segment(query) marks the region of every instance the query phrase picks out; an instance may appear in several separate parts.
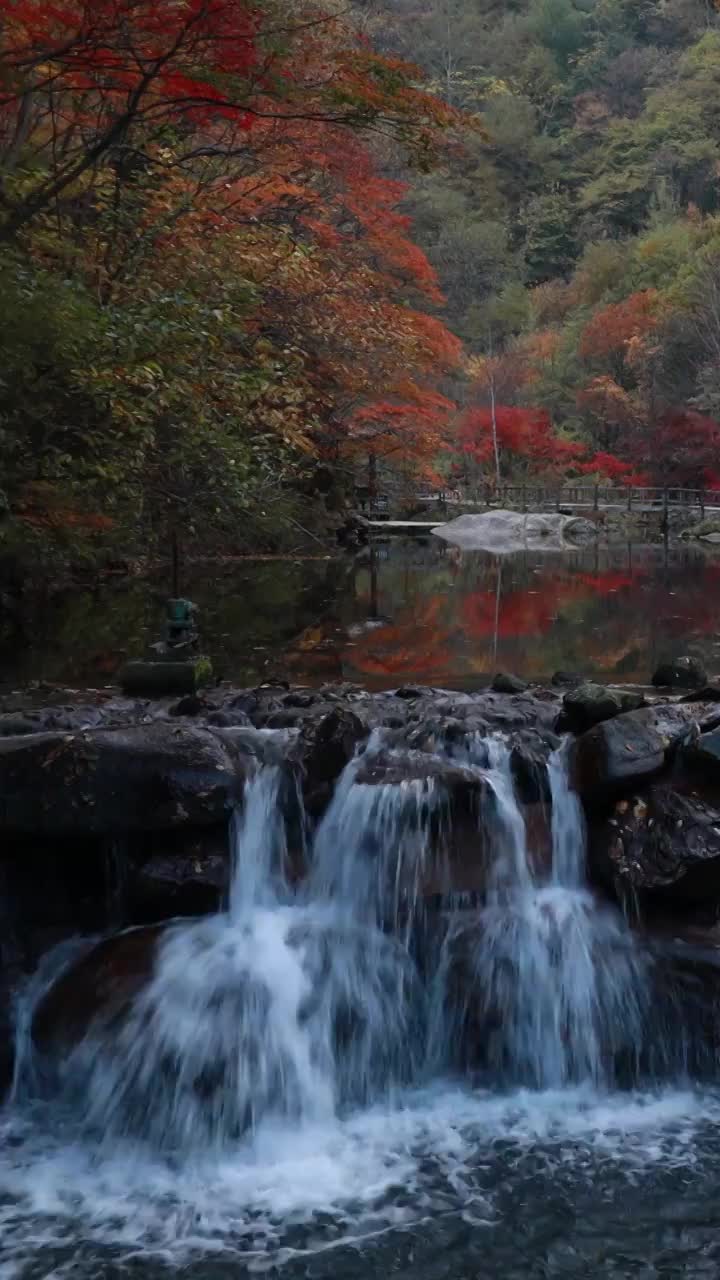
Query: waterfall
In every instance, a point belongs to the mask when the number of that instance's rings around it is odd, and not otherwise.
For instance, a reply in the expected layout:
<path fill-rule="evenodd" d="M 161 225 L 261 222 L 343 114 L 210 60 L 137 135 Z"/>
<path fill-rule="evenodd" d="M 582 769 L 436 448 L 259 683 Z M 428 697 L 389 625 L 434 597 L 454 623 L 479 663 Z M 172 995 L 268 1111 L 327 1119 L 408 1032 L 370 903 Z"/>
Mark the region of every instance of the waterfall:
<path fill-rule="evenodd" d="M 373 925 L 361 908 L 355 917 L 341 894 L 293 895 L 283 873 L 287 851 L 280 795 L 283 774 L 278 766 L 264 765 L 248 783 L 242 812 L 233 819 L 234 867 L 228 912 L 194 923 L 174 923 L 159 944 L 153 976 L 119 1025 L 98 1024 L 61 1065 L 62 1086 L 68 1101 L 82 1104 L 86 1126 L 109 1136 L 140 1135 L 157 1147 L 183 1151 L 233 1142 L 269 1118 L 311 1123 L 330 1118 L 343 1106 L 371 1101 L 394 1083 L 412 1078 L 420 993 L 415 966 L 402 942 Z M 362 850 L 334 847 L 336 861 L 364 858 Z M 387 797 L 380 809 L 392 826 Z M 330 840 L 331 822 L 319 845 Z M 348 885 L 363 881 L 350 875 Z"/>
<path fill-rule="evenodd" d="M 578 794 L 569 786 L 567 746 L 551 754 L 548 764 L 548 776 L 550 785 L 552 824 L 552 879 L 554 883 L 570 887 L 580 887 L 585 879 L 585 826 L 581 803 Z"/>
<path fill-rule="evenodd" d="M 487 1038 L 481 1055 L 494 1078 L 544 1089 L 576 1082 L 611 1083 L 619 1056 L 634 1054 L 641 1039 L 648 996 L 645 964 L 620 913 L 596 901 L 585 887 L 585 833 L 581 805 L 569 786 L 565 750 L 554 753 L 548 765 L 552 802 L 552 860 L 549 870 L 534 871 L 526 850 L 522 817 L 513 791 L 509 752 L 495 745 L 486 776 L 496 801 L 496 855 L 489 872 L 486 903 L 476 920 L 458 919 L 449 932 L 445 968 L 461 963 L 469 971 L 468 986 L 459 1013 L 461 1021 L 471 1019 L 476 1033 Z"/>
<path fill-rule="evenodd" d="M 552 806 L 552 860 L 538 869 L 528 854 L 523 814 L 515 792 L 509 748 L 502 740 L 470 738 L 463 749 L 433 760 L 424 777 L 419 753 L 397 754 L 376 739 L 347 767 L 307 852 L 309 873 L 297 888 L 287 878 L 286 772 L 281 762 L 259 764 L 232 825 L 234 860 L 228 910 L 197 922 L 172 922 L 160 937 L 151 978 L 123 1016 L 101 1017 L 58 1066 L 64 1099 L 79 1106 L 92 1133 L 140 1137 L 159 1148 L 180 1151 L 220 1147 L 256 1130 L 265 1122 L 318 1123 L 456 1065 L 459 1047 L 495 1081 L 546 1088 L 574 1082 L 612 1083 L 618 1061 L 633 1054 L 642 1039 L 648 988 L 644 962 L 620 913 L 595 901 L 585 885 L 585 834 L 581 806 L 570 788 L 564 750 L 553 754 L 548 767 Z M 484 859 L 485 891 L 481 905 L 457 904 L 450 891 L 430 911 L 425 898 L 451 827 L 451 806 L 442 771 L 459 765 L 478 792 L 478 855 Z"/>
<path fill-rule="evenodd" d="M 423 876 L 429 873 L 434 863 L 438 837 L 449 821 L 445 791 L 434 777 L 407 778 L 397 782 L 362 782 L 358 777 L 360 764 L 377 750 L 378 744 L 372 741 L 368 752 L 346 768 L 330 805 L 316 835 L 307 892 L 308 898 L 331 901 L 355 918 L 379 925 L 390 924 L 399 932 L 413 928 L 419 907 Z"/>

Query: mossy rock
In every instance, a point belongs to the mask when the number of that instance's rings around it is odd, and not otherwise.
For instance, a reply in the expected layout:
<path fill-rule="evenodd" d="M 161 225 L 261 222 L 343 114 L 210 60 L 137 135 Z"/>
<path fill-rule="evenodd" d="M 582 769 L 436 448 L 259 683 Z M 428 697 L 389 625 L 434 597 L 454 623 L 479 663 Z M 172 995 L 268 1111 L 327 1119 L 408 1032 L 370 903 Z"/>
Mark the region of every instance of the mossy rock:
<path fill-rule="evenodd" d="M 176 694 L 181 695 L 194 693 L 211 683 L 213 678 L 213 669 L 211 660 L 204 655 L 183 660 L 141 661 L 128 662 L 121 671 L 119 679 L 124 693 L 130 696 L 159 697 Z"/>

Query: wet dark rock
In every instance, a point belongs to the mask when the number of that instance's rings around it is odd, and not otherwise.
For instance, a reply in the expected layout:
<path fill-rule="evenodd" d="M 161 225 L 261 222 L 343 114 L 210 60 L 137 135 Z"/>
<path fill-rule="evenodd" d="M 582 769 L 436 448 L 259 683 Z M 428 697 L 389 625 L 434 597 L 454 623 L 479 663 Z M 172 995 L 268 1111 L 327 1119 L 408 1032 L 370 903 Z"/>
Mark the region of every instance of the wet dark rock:
<path fill-rule="evenodd" d="M 252 720 L 257 727 L 272 729 L 282 729 L 301 728 L 307 725 L 314 725 L 325 715 L 330 714 L 334 708 L 334 704 L 328 703 L 322 703 L 302 708 L 282 706 L 268 712 L 264 715 L 258 713 Z"/>
<path fill-rule="evenodd" d="M 658 666 L 652 678 L 652 684 L 656 687 L 668 687 L 692 689 L 698 689 L 707 683 L 707 672 L 699 660 L 690 656 L 681 656 Z"/>
<path fill-rule="evenodd" d="M 218 709 L 210 712 L 205 719 L 208 726 L 223 728 L 252 727 L 252 722 L 249 716 L 244 712 L 240 710 L 222 710 Z"/>
<path fill-rule="evenodd" d="M 357 783 L 376 787 L 382 785 L 397 786 L 409 782 L 427 783 L 429 787 L 436 783 L 440 784 L 449 795 L 459 791 L 469 790 L 476 793 L 482 786 L 482 780 L 475 769 L 419 752 L 394 751 L 365 757 L 357 773 Z"/>
<path fill-rule="evenodd" d="M 232 694 L 226 702 L 219 708 L 224 711 L 238 711 L 243 713 L 251 719 L 253 715 L 257 710 L 260 704 L 260 700 L 256 691 L 252 690 L 245 690 L 238 694 Z"/>
<path fill-rule="evenodd" d="M 491 688 L 493 692 L 503 694 L 517 694 L 522 693 L 528 688 L 527 683 L 518 677 L 507 673 L 498 673 L 495 677 L 492 683 Z"/>
<path fill-rule="evenodd" d="M 697 716 L 703 709 L 696 704 L 686 705 L 663 703 L 619 715 L 582 734 L 573 745 L 571 755 L 571 768 L 577 788 L 588 803 L 593 804 L 632 789 L 642 780 L 652 778 L 675 758 L 677 752 L 697 737 Z"/>
<path fill-rule="evenodd" d="M 567 693 L 563 699 L 563 708 L 559 730 L 581 733 L 597 724 L 607 721 L 620 714 L 623 709 L 622 697 L 620 693 L 598 684 L 587 682 Z"/>
<path fill-rule="evenodd" d="M 207 833 L 191 835 L 177 832 L 178 838 L 173 840 L 172 835 L 163 837 L 160 847 L 139 867 L 135 869 L 128 887 L 129 915 L 135 923 L 155 921 L 159 919 L 180 916 L 197 916 L 217 911 L 226 895 L 230 876 L 230 855 L 227 829 L 221 829 L 211 839 Z"/>
<path fill-rule="evenodd" d="M 451 747 L 467 745 L 472 737 L 484 731 L 485 721 L 470 722 L 453 716 L 448 717 L 434 717 L 422 722 L 410 725 L 405 736 L 405 743 L 410 749 L 432 754 L 445 750 Z"/>
<path fill-rule="evenodd" d="M 395 697 L 405 700 L 412 701 L 424 697 L 428 692 L 432 693 L 434 691 L 418 686 L 409 685 L 398 688 L 395 692 Z"/>
<path fill-rule="evenodd" d="M 679 699 L 679 703 L 694 702 L 716 703 L 720 702 L 720 683 L 708 683 L 690 693 L 682 695 Z"/>
<path fill-rule="evenodd" d="M 700 734 L 695 740 L 688 743 L 683 750 L 683 759 L 685 764 L 706 774 L 720 781 L 720 730 Z"/>
<path fill-rule="evenodd" d="M 10 737 L 45 732 L 73 732 L 98 727 L 103 723 L 107 714 L 103 708 L 90 705 L 82 705 L 75 707 L 56 707 L 29 709 L 19 714 L 9 713 L 0 717 L 0 737 Z"/>
<path fill-rule="evenodd" d="M 18 715 L 9 714 L 0 716 L 0 737 L 7 737 L 22 736 L 38 732 L 38 727 L 36 723 L 29 718 Z"/>
<path fill-rule="evenodd" d="M 429 899 L 450 892 L 482 894 L 485 888 L 490 851 L 488 823 L 494 811 L 490 790 L 477 770 L 418 752 L 396 750 L 363 759 L 357 775 L 358 783 L 371 787 L 402 788 L 407 799 L 408 815 L 425 810 L 429 813 L 427 856 L 417 866 L 419 881 L 407 888 Z M 416 868 L 411 861 L 400 869 L 412 876 Z M 368 843 L 368 856 L 373 856 L 373 844 Z"/>
<path fill-rule="evenodd" d="M 140 869 L 131 888 L 132 914 L 135 919 L 156 920 L 163 916 L 186 915 L 204 915 L 218 910 L 228 883 L 228 857 L 217 854 L 205 854 L 199 851 L 195 854 L 157 854 Z"/>
<path fill-rule="evenodd" d="M 368 737 L 368 728 L 354 711 L 347 707 L 336 706 L 319 720 L 310 725 L 301 735 L 298 749 L 304 776 L 303 787 L 306 805 L 311 816 L 318 817 L 329 801 L 336 782 L 343 770 L 355 754 L 359 746 Z"/>
<path fill-rule="evenodd" d="M 119 1024 L 128 1013 L 135 999 L 153 974 L 158 944 L 169 926 L 161 925 L 127 931 L 104 940 L 90 948 L 63 970 L 36 1008 L 32 1026 L 33 1038 L 38 1049 L 44 1052 L 67 1049 L 85 1037 L 93 1024 L 100 1024 L 107 1029 Z"/>
<path fill-rule="evenodd" d="M 311 707 L 318 702 L 320 696 L 316 693 L 302 690 L 292 691 L 284 696 L 282 700 L 284 706 L 294 708 L 307 708 Z"/>
<path fill-rule="evenodd" d="M 571 749 L 571 771 L 576 787 L 584 799 L 591 801 L 604 798 L 608 793 L 634 786 L 641 780 L 654 777 L 665 765 L 666 742 L 654 723 L 651 711 L 637 711 L 622 714 L 595 726 L 581 735 Z"/>
<path fill-rule="evenodd" d="M 628 712 L 638 710 L 648 705 L 647 700 L 643 694 L 638 692 L 621 692 L 621 698 L 622 712 Z"/>
<path fill-rule="evenodd" d="M 175 704 L 169 708 L 169 715 L 175 717 L 196 717 L 204 712 L 208 711 L 208 705 L 206 701 L 196 694 L 189 694 L 182 698 Z"/>
<path fill-rule="evenodd" d="M 517 743 L 511 748 L 510 766 L 519 801 L 525 805 L 549 803 L 550 791 L 547 769 L 547 760 L 554 746 L 560 744 L 558 739 L 554 744 L 542 739 L 538 734 Z"/>
<path fill-rule="evenodd" d="M 641 794 L 617 802 L 609 818 L 591 828 L 590 857 L 594 874 L 604 882 L 613 884 L 620 896 L 629 898 L 651 894 L 671 894 L 673 905 L 701 904 L 710 900 L 720 901 L 720 810 L 693 793 L 681 794 L 668 783 L 659 782 Z"/>
<path fill-rule="evenodd" d="M 551 679 L 552 686 L 559 688 L 575 688 L 581 685 L 585 682 L 585 677 L 580 674 L 562 670 L 558 670 L 553 675 Z"/>
<path fill-rule="evenodd" d="M 218 736 L 207 729 L 164 720 L 144 726 L 69 734 L 40 734 L 0 741 L 0 830 L 37 835 L 90 834 L 159 830 L 185 825 L 196 826 L 211 825 L 227 818 L 242 794 L 243 772 L 240 756 L 232 758 Z"/>

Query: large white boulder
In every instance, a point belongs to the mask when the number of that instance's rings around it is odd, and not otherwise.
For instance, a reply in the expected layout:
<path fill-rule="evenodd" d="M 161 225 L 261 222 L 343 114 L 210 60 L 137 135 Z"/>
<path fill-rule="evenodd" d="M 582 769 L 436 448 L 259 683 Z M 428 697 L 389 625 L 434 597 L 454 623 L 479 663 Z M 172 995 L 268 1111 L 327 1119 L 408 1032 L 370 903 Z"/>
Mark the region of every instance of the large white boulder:
<path fill-rule="evenodd" d="M 597 535 L 596 525 L 584 518 L 553 513 L 524 513 L 501 510 L 493 510 L 480 514 L 467 514 L 433 529 L 435 535 L 450 543 L 467 550 L 487 550 L 498 554 L 525 550 L 563 551 L 584 545 Z"/>

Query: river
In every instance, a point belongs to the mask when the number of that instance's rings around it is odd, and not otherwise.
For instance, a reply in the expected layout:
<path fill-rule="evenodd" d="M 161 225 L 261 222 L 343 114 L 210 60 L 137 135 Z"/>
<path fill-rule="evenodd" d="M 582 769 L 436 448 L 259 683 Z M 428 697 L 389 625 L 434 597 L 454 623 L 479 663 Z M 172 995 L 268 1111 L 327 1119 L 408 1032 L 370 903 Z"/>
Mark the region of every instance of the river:
<path fill-rule="evenodd" d="M 379 689 L 405 680 L 467 689 L 482 686 L 500 669 L 542 682 L 560 668 L 627 682 L 646 682 L 659 661 L 689 649 L 713 668 L 720 654 L 715 603 L 720 582 L 720 554 L 690 546 L 612 545 L 556 555 L 529 552 L 503 557 L 454 549 L 433 539 L 380 542 L 357 557 L 246 561 L 220 566 L 188 566 L 182 590 L 199 604 L 204 647 L 212 654 L 219 675 L 241 685 L 275 677 L 310 683 L 348 679 Z M 79 688 L 109 683 L 127 656 L 137 656 L 159 637 L 170 579 L 162 573 L 150 579 L 125 581 L 93 591 L 74 590 L 31 605 L 0 633 L 3 683 L 7 689 L 40 680 Z"/>

